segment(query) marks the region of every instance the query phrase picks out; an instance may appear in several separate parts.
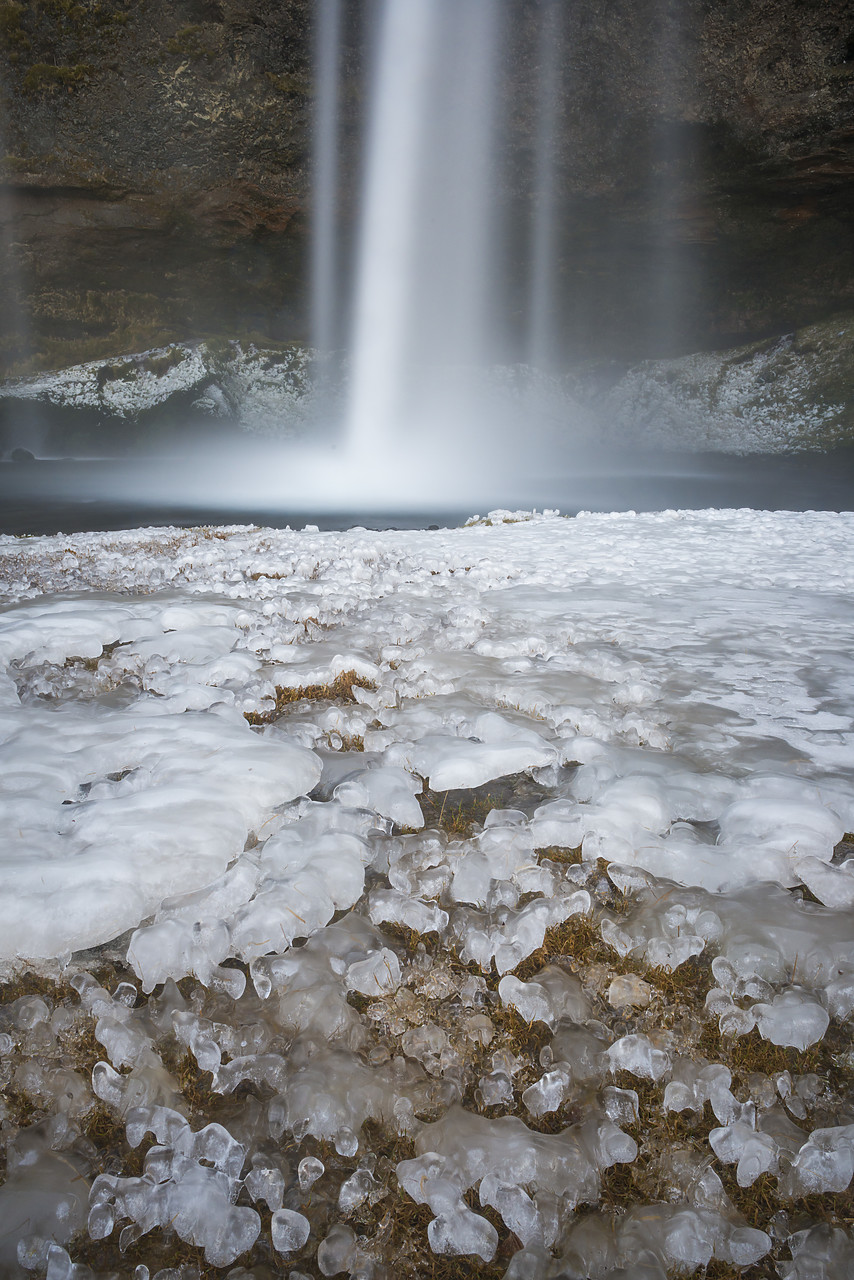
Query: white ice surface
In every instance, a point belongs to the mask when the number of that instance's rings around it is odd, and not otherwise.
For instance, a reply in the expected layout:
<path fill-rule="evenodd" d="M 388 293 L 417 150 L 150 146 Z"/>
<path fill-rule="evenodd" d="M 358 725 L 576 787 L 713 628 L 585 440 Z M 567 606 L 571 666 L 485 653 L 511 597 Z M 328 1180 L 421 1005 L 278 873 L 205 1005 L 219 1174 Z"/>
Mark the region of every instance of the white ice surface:
<path fill-rule="evenodd" d="M 127 954 L 146 993 L 164 982 L 164 1019 L 222 1094 L 248 1083 L 269 1087 L 268 1136 L 311 1135 L 351 1159 L 367 1119 L 416 1135 L 416 1158 L 396 1168 L 401 1187 L 435 1214 L 427 1234 L 434 1250 L 493 1257 L 496 1230 L 461 1198 L 472 1187 L 524 1244 L 515 1275 L 559 1241 L 562 1258 L 602 1256 L 602 1274 L 650 1249 L 650 1275 L 719 1258 L 748 1266 L 770 1248 L 769 1236 L 733 1224 L 709 1169 L 685 1203 L 633 1208 L 618 1225 L 589 1214 L 574 1227 L 555 1207 L 596 1202 L 602 1170 L 634 1157 L 635 1090 L 615 1087 L 614 1072 L 654 1082 L 668 1111 L 715 1111 L 710 1151 L 745 1187 L 767 1172 L 792 1196 L 845 1190 L 854 1172 L 852 1125 L 805 1130 L 810 1076 L 769 1081 L 770 1099 L 739 1101 L 723 1064 L 687 1059 L 653 1033 L 612 1036 L 591 1017 L 591 994 L 558 964 L 522 981 L 511 972 L 542 944 L 546 928 L 593 910 L 597 857 L 632 909 L 594 917 L 613 953 L 673 969 L 699 954 L 710 958 L 715 982 L 705 1010 L 728 1036 L 751 1032 L 801 1051 L 854 1011 L 854 874 L 841 837 L 854 829 L 854 516 L 740 511 L 554 518 L 432 532 L 175 530 L 0 540 L 0 959 L 63 955 L 133 931 Z M 286 1254 L 301 1246 L 306 1221 L 283 1196 L 285 1177 L 214 1125 L 196 1135 L 175 1112 L 175 1091 L 155 1052 L 150 1016 L 87 978 L 78 991 L 106 1057 L 93 1071 L 93 1091 L 137 1132 L 156 1131 L 158 1188 L 101 1181 L 90 1205 L 90 1230 L 107 1235 L 116 1223 L 170 1222 L 224 1266 L 256 1238 L 259 1214 L 233 1202 L 244 1154 L 249 1197 L 273 1210 L 273 1245 Z M 401 1034 L 401 1057 L 367 1062 L 365 1025 L 351 1001 L 409 999 L 401 958 L 381 932 L 390 923 L 437 936 L 487 973 L 494 963 L 502 1005 L 554 1030 L 542 1075 L 521 1094 L 529 1118 L 553 1113 L 575 1089 L 600 1096 L 579 1124 L 547 1137 L 516 1118 L 494 1120 L 451 1106 L 454 1052 L 445 1030 L 429 1022 Z M 188 975 L 237 999 L 248 981 L 232 957 L 248 962 L 250 988 L 292 1040 L 289 1051 L 200 1018 L 167 982 Z M 499 792 L 483 825 L 456 838 L 423 822 L 428 805 L 453 812 L 457 787 Z M 252 729 L 243 714 L 272 711 L 277 690 L 329 685 L 349 672 L 362 679 L 353 699 L 289 701 L 277 723 Z M 472 1044 L 488 1046 L 496 1028 L 474 1001 L 484 979 L 470 974 L 459 1023 Z M 512 1096 L 513 1055 L 497 1055 L 478 1087 L 488 1107 Z M 338 1223 L 317 1248 L 322 1273 L 359 1254 L 352 1229 Z M 647 984 L 624 977 L 604 989 L 615 1009 L 644 1008 Z M 373 1194 L 373 1172 L 360 1166 L 340 1189 L 344 1207 Z M 17 1012 L 16 1037 L 48 1017 L 44 1002 L 29 1000 Z M 67 1087 L 31 1062 L 26 1081 L 37 1094 Z M 806 1276 L 814 1239 L 792 1248 L 791 1276 Z M 440 1098 L 440 1119 L 417 1130 L 416 1111 Z M 66 1194 L 59 1172 L 44 1163 L 45 1188 Z M 296 1174 L 301 1188 L 325 1173 L 303 1161 Z"/>
<path fill-rule="evenodd" d="M 57 955 L 115 937 L 155 910 L 164 897 L 185 892 L 216 877 L 241 853 L 249 831 L 261 826 L 273 807 L 310 789 L 320 774 L 319 762 L 302 748 L 258 738 L 239 715 L 160 714 L 157 700 L 146 698 L 121 711 L 95 704 L 29 705 L 4 712 L 0 751 L 0 855 L 5 891 L 0 903 L 0 945 L 3 957 Z"/>
<path fill-rule="evenodd" d="M 833 910 L 852 910 L 849 872 L 829 865 L 834 845 L 854 824 L 852 517 L 848 515 L 710 511 L 533 520 L 434 532 L 150 531 L 1 540 L 0 654 L 5 670 L 0 726 L 4 956 L 60 953 L 116 935 L 157 910 L 161 900 L 211 884 L 241 854 L 248 832 L 262 833 L 277 807 L 314 787 L 320 764 L 309 749 L 356 733 L 373 754 L 338 782 L 337 801 L 417 829 L 419 774 L 435 791 L 484 784 L 501 775 L 581 762 L 558 803 L 543 806 L 525 833 L 528 851 L 555 842 L 718 894 L 765 880 L 810 886 Z M 377 687 L 357 690 L 358 703 L 293 717 L 293 732 L 252 733 L 240 712 L 269 708 L 275 688 L 327 683 L 350 670 Z M 454 879 L 453 899 L 481 906 L 505 854 L 496 846 L 473 853 Z"/>

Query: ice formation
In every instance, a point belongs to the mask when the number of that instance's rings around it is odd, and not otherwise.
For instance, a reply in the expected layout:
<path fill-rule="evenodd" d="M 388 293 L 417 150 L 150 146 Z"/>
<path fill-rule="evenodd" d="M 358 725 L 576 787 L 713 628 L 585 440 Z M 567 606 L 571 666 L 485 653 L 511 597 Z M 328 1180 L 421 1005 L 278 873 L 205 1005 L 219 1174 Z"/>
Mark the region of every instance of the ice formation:
<path fill-rule="evenodd" d="M 802 1197 L 845 1197 L 854 1176 L 850 1027 L 854 998 L 854 738 L 851 721 L 852 519 L 847 515 L 669 511 L 655 516 L 493 516 L 460 530 L 331 534 L 239 528 L 0 539 L 3 595 L 0 610 L 0 955 L 10 980 L 0 1011 L 5 1183 L 0 1189 L 0 1270 L 11 1277 L 176 1279 L 170 1251 L 241 1280 L 285 1272 L 386 1279 L 424 1274 L 431 1254 L 465 1255 L 516 1280 L 619 1276 L 653 1280 L 719 1263 L 747 1269 L 760 1260 L 791 1280 L 847 1278 L 854 1246 L 849 1229 L 793 1213 Z"/>
<path fill-rule="evenodd" d="M 255 1209 L 235 1205 L 238 1179 L 244 1163 L 245 1151 L 221 1125 L 211 1124 L 194 1134 L 182 1115 L 163 1107 L 133 1109 L 127 1116 L 129 1140 L 136 1136 L 135 1146 L 149 1129 L 155 1136 L 157 1144 L 146 1154 L 143 1175 L 138 1178 L 121 1178 L 102 1173 L 93 1183 L 90 1192 L 89 1234 L 96 1240 L 110 1234 L 117 1224 L 128 1221 L 140 1236 L 156 1226 L 170 1226 L 181 1240 L 203 1247 L 206 1261 L 214 1266 L 226 1267 L 251 1248 L 260 1233 L 261 1219 Z"/>

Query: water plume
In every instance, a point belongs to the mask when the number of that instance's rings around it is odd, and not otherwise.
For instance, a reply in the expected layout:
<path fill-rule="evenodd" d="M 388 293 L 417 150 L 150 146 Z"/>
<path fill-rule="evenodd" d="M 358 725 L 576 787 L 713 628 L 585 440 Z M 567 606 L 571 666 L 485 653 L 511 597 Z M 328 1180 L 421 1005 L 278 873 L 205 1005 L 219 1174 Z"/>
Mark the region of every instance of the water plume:
<path fill-rule="evenodd" d="M 352 341 L 352 380 L 347 416 L 347 434 L 358 451 L 387 447 L 403 431 L 424 431 L 455 416 L 457 430 L 470 410 L 471 372 L 489 356 L 488 281 L 490 266 L 490 185 L 497 15 L 494 7 L 471 0 L 385 0 L 378 21 L 361 214 Z"/>
<path fill-rule="evenodd" d="M 311 319 L 312 343 L 316 350 L 326 356 L 336 344 L 338 246 L 337 241 L 338 136 L 341 9 L 340 0 L 318 0 L 316 40 L 316 83 L 314 129 L 314 155 Z"/>
<path fill-rule="evenodd" d="M 539 79 L 536 108 L 536 133 L 533 183 L 532 187 L 531 252 L 528 292 L 528 360 L 534 366 L 544 368 L 552 366 L 557 355 L 555 336 L 555 242 L 557 227 L 557 158 L 561 103 L 560 64 L 564 18 L 559 0 L 544 0 L 540 17 L 538 40 Z"/>

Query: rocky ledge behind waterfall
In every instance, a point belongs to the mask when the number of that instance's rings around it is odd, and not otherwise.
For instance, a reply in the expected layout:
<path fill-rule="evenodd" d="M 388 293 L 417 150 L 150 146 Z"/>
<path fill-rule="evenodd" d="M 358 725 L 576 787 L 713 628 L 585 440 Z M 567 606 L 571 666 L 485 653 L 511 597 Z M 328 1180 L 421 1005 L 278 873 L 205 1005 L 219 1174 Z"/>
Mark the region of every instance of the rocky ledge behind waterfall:
<path fill-rule="evenodd" d="M 747 453 L 771 453 L 834 448 L 854 441 L 854 316 L 846 314 L 793 333 L 718 352 L 703 352 L 668 360 L 647 360 L 630 365 L 598 364 L 551 376 L 526 366 L 496 367 L 486 375 L 488 403 L 522 420 L 538 414 L 557 436 L 567 434 L 582 443 L 594 440 L 643 447 Z M 298 344 L 261 345 L 235 342 L 180 343 L 106 360 L 97 360 L 0 384 L 0 449 L 7 455 L 24 446 L 48 454 L 122 453 L 173 441 L 176 428 L 205 433 L 238 430 L 282 439 L 313 436 L 321 421 L 313 351 Z M 346 380 L 346 368 L 336 367 L 331 379 L 341 390 Z"/>

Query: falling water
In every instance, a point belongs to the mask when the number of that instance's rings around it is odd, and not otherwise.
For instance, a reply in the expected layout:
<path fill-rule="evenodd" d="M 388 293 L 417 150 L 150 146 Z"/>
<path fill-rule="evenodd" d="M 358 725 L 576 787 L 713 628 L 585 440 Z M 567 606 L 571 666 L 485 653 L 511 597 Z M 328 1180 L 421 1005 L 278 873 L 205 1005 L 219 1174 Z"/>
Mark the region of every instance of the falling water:
<path fill-rule="evenodd" d="M 538 84 L 534 173 L 532 192 L 531 258 L 528 311 L 528 362 L 538 368 L 549 368 L 555 361 L 555 241 L 557 210 L 556 205 L 556 169 L 560 99 L 560 63 L 562 20 L 560 0 L 543 0 L 538 41 L 539 80 Z"/>
<path fill-rule="evenodd" d="M 678 354 L 684 338 L 688 287 L 696 289 L 697 281 L 689 286 L 684 275 L 684 253 L 687 236 L 696 234 L 684 220 L 683 196 L 687 169 L 693 161 L 689 136 L 679 120 L 676 68 L 690 66 L 684 11 L 670 0 L 659 0 L 656 17 L 661 111 L 650 137 L 649 182 L 650 223 L 652 234 L 649 250 L 649 275 L 647 328 L 651 341 L 651 354 Z"/>
<path fill-rule="evenodd" d="M 446 428 L 465 415 L 473 371 L 490 357 L 489 295 L 491 186 L 497 26 L 496 6 L 477 0 L 383 0 L 380 11 L 372 89 L 356 280 L 352 350 L 352 385 L 348 419 L 349 437 L 355 449 L 369 452 L 441 419 Z"/>
<path fill-rule="evenodd" d="M 338 257 L 337 247 L 338 127 L 341 5 L 339 0 L 318 0 L 318 12 L 315 59 L 317 83 L 314 129 L 314 213 L 312 251 L 312 341 L 316 350 L 325 355 L 336 345 Z"/>

